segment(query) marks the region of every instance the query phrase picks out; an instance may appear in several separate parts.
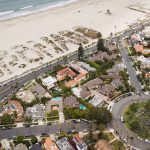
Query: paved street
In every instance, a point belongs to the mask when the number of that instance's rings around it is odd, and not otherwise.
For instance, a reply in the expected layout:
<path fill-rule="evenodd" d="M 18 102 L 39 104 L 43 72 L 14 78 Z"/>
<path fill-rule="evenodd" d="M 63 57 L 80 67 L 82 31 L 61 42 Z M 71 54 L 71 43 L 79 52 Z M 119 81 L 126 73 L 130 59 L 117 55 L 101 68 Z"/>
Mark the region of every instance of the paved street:
<path fill-rule="evenodd" d="M 134 137 L 133 141 L 132 143 L 130 139 L 128 143 L 132 145 L 134 147 L 138 148 L 142 150 L 148 150 L 149 147 L 150 149 L 150 144 L 149 144 L 144 141 L 142 141 L 138 139 L 136 134 L 135 134 L 125 127 L 124 123 L 121 122 L 120 116 L 122 116 L 124 109 L 132 103 L 132 100 L 137 101 L 147 101 L 150 97 L 149 95 L 143 95 L 140 97 L 136 95 L 135 95 L 121 99 L 118 103 L 117 102 L 114 106 L 112 111 L 113 117 L 111 125 L 112 128 L 119 133 L 120 137 L 124 138 L 122 139 L 127 139 L 127 137 Z"/>
<path fill-rule="evenodd" d="M 66 132 L 74 130 L 79 132 L 80 131 L 84 131 L 84 130 L 89 128 L 89 124 L 84 122 L 78 123 L 66 122 L 64 123 L 60 125 L 61 124 L 50 125 L 50 126 L 48 125 L 36 126 L 28 128 L 24 127 L 17 128 L 13 128 L 8 130 L 0 130 L 0 140 L 2 139 L 11 138 L 15 136 L 24 135 L 24 136 L 35 135 L 35 136 L 45 134 L 54 134 L 61 131 L 66 131 Z"/>

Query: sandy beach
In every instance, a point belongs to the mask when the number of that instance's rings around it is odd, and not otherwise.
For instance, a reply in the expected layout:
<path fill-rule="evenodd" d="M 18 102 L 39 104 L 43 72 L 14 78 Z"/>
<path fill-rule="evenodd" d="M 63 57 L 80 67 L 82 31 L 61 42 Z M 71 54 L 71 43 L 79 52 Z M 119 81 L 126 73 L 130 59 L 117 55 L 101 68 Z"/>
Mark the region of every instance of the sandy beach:
<path fill-rule="evenodd" d="M 122 30 L 126 28 L 131 24 L 147 17 L 150 6 L 149 0 L 142 0 L 144 1 L 136 0 L 133 1 L 129 0 L 80 0 L 68 5 L 56 8 L 30 15 L 16 18 L 8 20 L 0 21 L 0 82 L 4 81 L 13 77 L 19 75 L 28 70 L 30 70 L 68 53 L 77 50 L 79 42 L 80 40 L 84 46 L 90 45 L 98 39 L 92 38 L 94 37 L 87 36 L 81 32 L 79 32 L 81 29 L 95 33 L 100 31 L 104 37 L 108 36 L 112 32 L 114 33 Z M 146 10 L 146 13 L 134 10 L 127 8 L 130 6 L 135 7 L 138 9 Z M 110 10 L 111 15 L 106 14 L 107 10 Z"/>

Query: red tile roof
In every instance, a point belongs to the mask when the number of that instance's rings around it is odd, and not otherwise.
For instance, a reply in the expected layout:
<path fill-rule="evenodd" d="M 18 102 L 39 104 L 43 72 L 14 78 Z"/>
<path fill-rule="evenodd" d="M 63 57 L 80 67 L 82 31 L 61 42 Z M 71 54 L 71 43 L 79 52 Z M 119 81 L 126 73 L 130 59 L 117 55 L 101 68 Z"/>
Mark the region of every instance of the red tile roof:
<path fill-rule="evenodd" d="M 50 137 L 49 137 L 45 139 L 45 141 L 44 145 L 46 149 L 47 150 L 59 150 L 55 143 L 54 143 Z"/>

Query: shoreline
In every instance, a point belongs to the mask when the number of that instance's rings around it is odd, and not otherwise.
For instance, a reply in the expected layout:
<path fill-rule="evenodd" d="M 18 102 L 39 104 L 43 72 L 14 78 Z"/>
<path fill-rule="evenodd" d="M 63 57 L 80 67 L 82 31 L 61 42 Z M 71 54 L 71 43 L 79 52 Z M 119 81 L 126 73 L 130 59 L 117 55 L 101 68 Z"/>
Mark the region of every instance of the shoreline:
<path fill-rule="evenodd" d="M 53 5 L 45 6 L 35 9 L 22 12 L 19 12 L 14 10 L 11 11 L 17 13 L 15 14 L 19 13 L 19 14 L 15 16 L 14 14 L 9 14 L 12 16 L 7 16 L 3 18 L 3 17 L 1 18 L 0 16 L 0 23 L 3 22 L 11 21 L 17 19 L 28 17 L 33 16 L 31 15 L 36 15 L 40 14 L 39 15 L 43 13 L 47 13 L 45 12 L 49 13 L 49 11 L 54 10 L 61 8 L 63 8 L 67 6 L 77 4 L 75 3 L 79 3 L 82 1 L 80 0 L 72 0 L 65 2 L 61 2 L 57 4 Z M 34 8 L 33 6 L 32 8 Z"/>

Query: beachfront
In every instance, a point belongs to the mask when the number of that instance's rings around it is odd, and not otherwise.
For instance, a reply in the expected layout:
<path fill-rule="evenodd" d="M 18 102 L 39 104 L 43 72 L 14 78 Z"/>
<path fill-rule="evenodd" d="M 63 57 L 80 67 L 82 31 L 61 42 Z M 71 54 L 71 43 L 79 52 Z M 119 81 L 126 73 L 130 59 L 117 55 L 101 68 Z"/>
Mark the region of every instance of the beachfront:
<path fill-rule="evenodd" d="M 81 1 L 70 4 L 69 5 L 53 9 L 48 11 L 14 19 L 0 22 L 0 50 L 0 81 L 3 81 L 13 77 L 33 68 L 35 68 L 46 63 L 63 55 L 65 55 L 74 51 L 77 50 L 79 42 L 82 42 L 84 46 L 88 46 L 92 44 L 98 40 L 94 36 L 98 32 L 102 33 L 104 37 L 108 36 L 112 32 L 116 32 L 120 31 L 124 29 L 134 22 L 137 22 L 138 19 L 142 19 L 147 17 L 147 13 L 129 9 L 128 6 L 137 5 L 136 8 L 140 5 L 143 9 L 145 6 L 150 8 L 148 0 L 144 0 L 141 4 L 139 0 L 132 2 L 129 0 L 122 1 L 118 0 L 105 0 L 107 1 L 99 0 L 81 0 Z M 110 10 L 111 14 L 107 14 L 107 10 Z"/>

